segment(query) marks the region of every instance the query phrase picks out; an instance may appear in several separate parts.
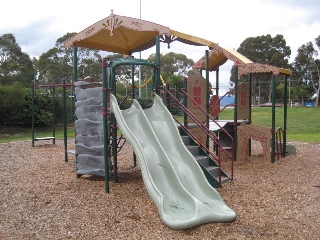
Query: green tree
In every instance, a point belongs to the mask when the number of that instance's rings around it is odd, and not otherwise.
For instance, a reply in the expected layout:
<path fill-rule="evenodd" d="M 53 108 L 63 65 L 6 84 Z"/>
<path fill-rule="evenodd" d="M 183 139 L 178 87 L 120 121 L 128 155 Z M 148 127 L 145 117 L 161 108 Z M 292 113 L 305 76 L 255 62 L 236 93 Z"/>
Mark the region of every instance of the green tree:
<path fill-rule="evenodd" d="M 176 87 L 179 89 L 182 88 L 183 84 L 183 77 L 187 75 L 188 71 L 191 69 L 194 62 L 193 60 L 186 57 L 186 55 L 179 53 L 170 52 L 168 53 L 163 55 L 162 53 L 160 56 L 160 62 L 161 66 L 160 73 L 163 78 L 166 82 L 169 82 L 171 86 Z M 148 58 L 148 60 L 154 62 L 155 60 L 155 54 L 151 54 Z"/>
<path fill-rule="evenodd" d="M 293 97 L 299 97 L 302 102 L 311 98 L 316 93 L 316 101 L 315 106 L 318 106 L 319 99 L 320 83 L 320 60 L 318 57 L 318 51 L 314 47 L 313 43 L 311 41 L 302 45 L 298 50 L 297 55 L 292 65 L 293 70 L 293 74 L 292 78 L 294 79 L 296 83 L 294 87 L 296 95 Z M 320 50 L 320 34 L 315 40 L 316 45 Z"/>
<path fill-rule="evenodd" d="M 286 42 L 283 35 L 279 34 L 272 38 L 270 34 L 262 35 L 262 36 L 246 38 L 240 45 L 237 51 L 248 58 L 254 62 L 271 65 L 283 68 L 289 68 L 288 58 L 290 57 L 291 53 L 290 47 L 286 45 Z M 271 76 L 265 74 L 261 74 L 254 76 L 252 90 L 255 98 L 258 97 L 259 99 L 263 98 L 268 99 L 269 103 L 271 100 Z M 233 83 L 233 74 L 231 80 Z"/>
<path fill-rule="evenodd" d="M 66 49 L 64 46 L 64 42 L 77 33 L 67 33 L 62 37 L 58 38 L 56 42 L 54 47 L 42 54 L 37 62 L 38 78 L 40 83 L 61 83 L 61 79 L 64 77 L 71 78 L 73 74 L 73 49 L 71 48 Z M 77 65 L 78 73 L 78 77 L 81 78 L 88 76 L 100 78 L 101 74 L 101 63 L 102 59 L 100 54 L 98 50 L 94 50 L 86 48 L 78 47 L 77 54 L 78 61 Z"/>
<path fill-rule="evenodd" d="M 28 54 L 22 52 L 20 47 L 17 42 L 13 34 L 10 33 L 0 36 L 0 85 L 10 85 L 15 82 L 19 82 L 26 86 L 33 77 L 34 68 L 33 63 L 30 58 Z"/>

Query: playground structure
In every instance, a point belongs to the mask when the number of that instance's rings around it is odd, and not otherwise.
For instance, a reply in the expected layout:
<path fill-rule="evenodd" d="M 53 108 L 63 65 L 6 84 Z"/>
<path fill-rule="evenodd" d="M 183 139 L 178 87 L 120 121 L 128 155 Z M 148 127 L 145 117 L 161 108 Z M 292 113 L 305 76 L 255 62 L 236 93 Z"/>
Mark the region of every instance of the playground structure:
<path fill-rule="evenodd" d="M 104 171 L 106 187 L 106 192 L 109 192 L 109 171 L 114 170 L 115 182 L 117 171 L 117 151 L 113 151 L 113 168 L 110 169 L 110 164 L 111 149 L 116 148 L 117 129 L 118 125 L 121 131 L 134 149 L 139 161 L 144 182 L 151 197 L 158 208 L 161 219 L 170 227 L 176 229 L 187 228 L 208 222 L 231 221 L 235 219 L 235 213 L 224 204 L 220 196 L 213 187 L 216 181 L 220 187 L 224 177 L 232 180 L 233 171 L 232 162 L 237 158 L 237 149 L 234 139 L 238 140 L 237 129 L 243 123 L 251 125 L 251 113 L 250 90 L 251 78 L 257 67 L 266 67 L 264 72 L 273 74 L 273 88 L 275 84 L 275 76 L 282 73 L 287 77 L 292 73 L 288 70 L 254 63 L 237 52 L 222 47 L 210 41 L 169 29 L 163 26 L 138 19 L 119 16 L 112 13 L 110 16 L 90 26 L 66 41 L 65 47 L 74 47 L 74 59 L 77 60 L 77 47 L 84 47 L 129 55 L 134 52 L 142 51 L 156 45 L 156 62 L 152 63 L 143 60 L 133 59 L 123 59 L 111 61 L 104 60 L 102 64 L 102 78 L 103 104 L 102 108 L 103 122 L 103 142 Z M 184 87 L 181 91 L 183 96 L 184 104 L 178 105 L 184 110 L 185 122 L 178 128 L 174 122 L 173 118 L 162 104 L 159 94 L 164 93 L 168 105 L 173 99 L 177 105 L 179 100 L 167 89 L 160 82 L 160 42 L 170 44 L 173 40 L 192 45 L 210 47 L 205 52 L 205 56 L 193 66 L 195 70 L 190 71 Z M 115 98 L 116 88 L 114 77 L 114 69 L 121 65 L 147 65 L 153 69 L 152 91 L 155 99 L 153 106 L 149 109 L 143 110 L 135 99 L 133 83 L 133 106 L 127 110 L 121 111 Z M 221 123 L 217 118 L 218 109 L 213 104 L 220 100 L 212 101 L 212 106 L 208 105 L 209 99 L 209 71 L 216 71 L 216 90 L 218 97 L 219 85 L 219 67 L 229 59 L 234 61 L 236 70 L 235 81 L 236 97 L 234 119 Z M 272 104 L 272 117 L 271 142 L 271 162 L 274 162 L 275 146 L 275 127 L 274 98 Z M 231 176 L 224 173 L 221 164 L 220 152 L 224 153 L 230 158 L 231 166 Z M 238 93 L 238 78 L 243 74 L 249 74 L 249 87 Z M 195 146 L 200 148 L 197 154 L 192 154 L 186 146 L 185 137 Z M 209 139 L 214 142 L 215 154 L 209 148 Z M 244 146 L 254 135 L 246 136 Z M 75 66 L 73 79 L 77 79 L 77 70 Z M 228 146 L 221 144 L 221 139 L 226 139 Z M 163 113 L 160 117 L 157 114 L 158 109 L 162 109 Z M 203 162 L 208 161 L 215 164 L 206 166 Z M 205 79 L 201 74 L 199 70 L 205 70 Z M 285 136 L 286 126 L 284 126 L 283 142 L 285 143 Z M 285 144 L 283 144 L 282 156 L 285 156 Z M 218 172 L 216 177 L 211 173 L 213 169 Z M 207 199 L 214 199 L 214 203 L 209 203 Z M 185 157 L 190 159 L 187 163 L 183 161 Z M 283 121 L 286 123 L 286 109 Z M 210 107 L 214 113 L 210 116 Z M 198 201 L 209 204 L 201 205 Z M 171 139 L 176 141 L 169 145 Z M 194 76 L 195 82 L 191 83 Z M 222 208 L 222 212 L 217 211 Z"/>
<path fill-rule="evenodd" d="M 55 144 L 56 136 L 56 99 L 58 95 L 56 91 L 57 86 L 62 88 L 62 93 L 60 94 L 62 99 L 62 107 L 63 111 L 62 118 L 64 133 L 65 159 L 66 163 L 68 160 L 68 153 L 75 153 L 71 150 L 67 150 L 67 98 L 70 97 L 71 99 L 71 111 L 73 117 L 74 107 L 74 98 L 75 100 L 74 91 L 74 83 L 67 84 L 64 77 L 61 84 L 54 83 L 50 84 L 36 84 L 36 76 L 32 82 L 31 86 L 32 106 L 32 147 L 34 147 L 36 141 L 51 141 L 52 139 L 52 144 Z M 46 89 L 46 94 L 51 95 L 52 101 L 52 136 L 44 137 L 35 137 L 36 126 L 35 128 L 36 122 L 36 117 L 35 108 L 37 101 L 35 98 L 35 94 L 36 88 L 41 89 Z M 70 90 L 72 91 L 68 91 L 68 87 Z"/>

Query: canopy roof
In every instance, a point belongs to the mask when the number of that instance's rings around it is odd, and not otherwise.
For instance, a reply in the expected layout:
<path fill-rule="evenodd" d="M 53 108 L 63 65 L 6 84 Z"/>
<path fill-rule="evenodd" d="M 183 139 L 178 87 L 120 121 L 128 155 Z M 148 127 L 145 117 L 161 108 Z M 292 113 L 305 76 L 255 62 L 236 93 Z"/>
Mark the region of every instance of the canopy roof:
<path fill-rule="evenodd" d="M 214 47 L 214 43 L 210 41 L 194 36 L 175 31 L 161 25 L 149 22 L 144 20 L 133 18 L 116 15 L 112 13 L 107 17 L 86 28 L 66 41 L 64 45 L 67 49 L 67 47 L 75 46 L 107 51 L 121 54 L 130 55 L 135 52 L 143 51 L 156 45 L 156 36 L 160 36 L 160 41 L 169 44 L 174 41 L 179 41 L 190 45 Z"/>
<path fill-rule="evenodd" d="M 239 53 L 234 50 L 219 46 L 216 44 L 214 48 L 209 52 L 209 71 L 214 71 L 216 70 L 228 60 L 228 59 L 233 61 L 235 65 L 240 65 L 244 64 L 253 63 L 251 60 Z M 196 62 L 193 66 L 194 69 L 200 69 L 205 70 L 206 68 L 206 56 L 203 56 L 201 59 Z"/>
<path fill-rule="evenodd" d="M 209 53 L 209 71 L 213 71 L 216 70 L 228 60 L 228 59 L 233 61 L 235 65 L 239 66 L 238 71 L 238 75 L 240 76 L 244 74 L 253 73 L 269 73 L 275 75 L 283 74 L 286 75 L 292 75 L 290 70 L 266 64 L 255 63 L 243 55 L 239 53 L 234 50 L 219 46 L 215 45 L 213 49 Z M 194 69 L 199 69 L 206 70 L 206 58 L 204 55 L 201 59 L 196 62 L 193 66 Z"/>
<path fill-rule="evenodd" d="M 289 75 L 289 77 L 292 73 L 291 70 L 287 69 L 281 68 L 274 66 L 266 64 L 254 63 L 250 63 L 248 64 L 239 66 L 238 71 L 238 75 L 240 76 L 244 74 L 245 75 L 249 73 L 269 73 L 273 75 L 280 75 L 278 74 Z"/>
<path fill-rule="evenodd" d="M 143 51 L 156 45 L 156 36 L 160 36 L 160 41 L 169 45 L 174 41 L 178 41 L 187 44 L 197 46 L 207 46 L 211 50 L 209 54 L 209 71 L 216 70 L 229 59 L 233 61 L 235 65 L 241 66 L 239 69 L 239 75 L 246 74 L 250 71 L 265 72 L 270 72 L 274 74 L 284 74 L 291 75 L 291 71 L 286 69 L 274 67 L 270 65 L 254 63 L 249 59 L 234 50 L 222 47 L 215 43 L 205 39 L 180 32 L 158 24 L 139 19 L 115 15 L 112 9 L 110 16 L 103 19 L 88 27 L 72 37 L 65 42 L 64 46 L 67 47 L 75 46 L 107 51 L 126 55 L 130 55 L 135 52 Z M 204 56 L 192 66 L 195 69 L 201 69 L 205 70 L 206 57 Z"/>

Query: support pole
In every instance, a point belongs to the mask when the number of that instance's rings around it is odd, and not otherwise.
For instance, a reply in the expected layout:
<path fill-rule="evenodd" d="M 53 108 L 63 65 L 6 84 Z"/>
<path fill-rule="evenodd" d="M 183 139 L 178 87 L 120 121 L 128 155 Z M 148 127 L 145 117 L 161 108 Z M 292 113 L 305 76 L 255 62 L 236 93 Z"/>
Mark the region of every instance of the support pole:
<path fill-rule="evenodd" d="M 275 97 L 276 93 L 275 80 L 275 75 L 272 75 L 272 124 L 271 131 L 272 135 L 271 154 L 271 163 L 274 163 L 275 159 Z"/>
<path fill-rule="evenodd" d="M 216 94 L 219 99 L 219 67 L 216 71 L 216 87 L 215 85 L 216 89 Z M 219 119 L 219 115 L 214 119 L 218 120 Z"/>
<path fill-rule="evenodd" d="M 67 127 L 66 120 L 67 122 L 66 117 L 66 80 L 67 79 L 63 78 L 63 116 L 64 132 L 64 146 L 65 158 L 65 162 L 68 162 L 68 158 L 67 145 Z"/>
<path fill-rule="evenodd" d="M 35 121 L 34 104 L 35 104 L 34 101 L 35 90 L 35 86 L 36 72 L 34 75 L 34 80 L 32 80 L 31 88 L 32 98 L 32 147 L 34 147 L 35 141 Z"/>
<path fill-rule="evenodd" d="M 53 132 L 53 144 L 55 144 L 56 130 L 56 114 L 55 101 L 56 97 L 55 90 L 55 85 L 53 85 L 52 100 L 52 110 L 53 118 L 52 116 Z"/>
<path fill-rule="evenodd" d="M 132 99 L 135 99 L 135 92 L 134 75 L 134 68 L 135 68 L 133 64 L 131 67 L 131 74 L 132 90 Z M 136 163 L 137 157 L 136 159 L 136 155 L 133 151 L 133 165 L 135 168 L 137 164 Z M 141 86 L 141 65 L 139 65 L 139 86 Z M 139 97 L 141 97 L 141 88 L 139 88 Z M 141 51 L 140 53 L 140 60 L 141 58 Z M 115 181 L 116 183 L 116 179 L 115 177 Z"/>
<path fill-rule="evenodd" d="M 135 90 L 134 75 L 135 77 L 134 72 L 135 66 L 133 65 L 131 65 L 131 74 L 132 90 L 132 98 L 135 99 Z M 139 98 L 141 95 L 139 91 L 139 93 Z M 141 65 L 138 66 L 141 67 Z M 139 86 L 141 86 L 140 83 Z M 139 90 L 141 89 L 140 87 Z"/>
<path fill-rule="evenodd" d="M 206 111 L 207 115 L 206 120 L 206 125 L 209 130 L 209 116 L 208 114 L 210 113 L 209 108 L 209 94 L 210 96 L 209 89 L 209 51 L 207 50 L 205 51 L 206 61 L 206 86 L 207 84 L 206 93 Z M 209 149 L 209 137 L 207 134 L 206 144 L 206 148 Z"/>
<path fill-rule="evenodd" d="M 158 87 L 160 86 L 159 81 L 160 83 L 160 41 L 159 36 L 156 36 L 156 63 L 155 80 L 156 84 L 155 85 L 155 89 L 154 89 L 156 92 L 157 94 L 159 91 Z"/>
<path fill-rule="evenodd" d="M 216 94 L 219 98 L 219 67 L 216 71 Z"/>
<path fill-rule="evenodd" d="M 289 76 L 285 75 L 284 92 L 284 120 L 283 131 L 284 129 L 283 136 L 283 157 L 287 156 L 286 155 L 286 139 L 287 123 L 287 108 L 288 102 L 287 98 L 288 94 L 288 86 L 287 88 L 288 82 L 288 77 Z"/>
<path fill-rule="evenodd" d="M 235 92 L 235 99 L 234 116 L 234 135 L 233 133 L 234 141 L 234 159 L 238 158 L 237 157 L 236 152 L 237 154 L 237 110 L 238 104 L 237 99 L 238 89 L 238 66 L 235 66 L 234 72 Z"/>
<path fill-rule="evenodd" d="M 104 142 L 104 155 L 105 175 L 105 192 L 109 194 L 109 160 L 108 162 L 109 154 L 109 145 L 108 126 L 108 117 L 107 98 L 107 81 L 106 76 L 107 60 L 108 59 L 104 58 L 102 64 L 102 80 L 103 100 L 103 122 Z"/>
<path fill-rule="evenodd" d="M 249 73 L 248 77 L 249 83 L 249 120 L 248 118 L 249 122 L 247 123 L 251 124 L 252 116 L 252 73 Z M 252 143 L 251 139 L 247 140 L 249 141 L 249 146 L 248 144 L 249 148 L 249 156 L 251 156 L 252 149 L 251 146 L 251 141 Z"/>
<path fill-rule="evenodd" d="M 188 116 L 186 112 L 184 112 L 184 127 L 187 128 L 188 128 Z M 184 77 L 183 84 L 183 88 L 186 93 L 187 91 L 187 82 L 188 78 L 186 77 Z M 188 104 L 188 100 L 186 95 L 184 95 L 183 100 L 183 104 L 186 108 L 188 107 L 187 102 Z"/>
<path fill-rule="evenodd" d="M 77 48 L 75 45 L 73 48 L 73 81 L 74 83 L 77 82 L 78 77 L 77 74 L 77 65 L 78 61 L 77 54 Z M 75 104 L 77 100 L 76 99 L 75 88 L 75 84 L 73 87 L 74 96 L 73 101 L 73 106 L 74 112 L 73 110 L 74 122 L 78 119 L 77 118 L 75 112 Z M 76 138 L 76 128 L 74 123 L 75 142 L 75 147 L 77 143 Z M 75 149 L 76 167 L 77 165 L 77 163 L 78 155 Z"/>

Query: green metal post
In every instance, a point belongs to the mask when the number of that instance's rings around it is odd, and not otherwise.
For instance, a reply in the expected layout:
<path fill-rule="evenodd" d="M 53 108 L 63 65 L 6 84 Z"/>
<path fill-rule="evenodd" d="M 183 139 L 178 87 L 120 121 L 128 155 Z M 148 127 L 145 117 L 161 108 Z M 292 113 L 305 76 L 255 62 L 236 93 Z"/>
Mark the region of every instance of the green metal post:
<path fill-rule="evenodd" d="M 112 126 L 113 124 L 112 131 L 112 138 L 113 144 L 112 142 L 113 154 L 113 166 L 114 178 L 114 182 L 116 183 L 118 182 L 117 171 L 117 126 L 115 117 L 112 113 Z"/>
<path fill-rule="evenodd" d="M 271 154 L 271 163 L 274 163 L 275 159 L 275 97 L 276 93 L 275 80 L 275 75 L 272 75 L 272 127 L 271 131 L 272 135 Z"/>
<path fill-rule="evenodd" d="M 206 92 L 206 112 L 209 114 L 209 94 L 210 96 L 209 89 L 209 51 L 207 50 L 205 51 L 206 61 L 206 87 L 207 85 Z M 209 149 L 209 137 L 207 134 L 206 144 L 206 148 Z M 209 129 L 209 115 L 208 116 L 207 114 L 206 120 L 206 124 Z"/>
<path fill-rule="evenodd" d="M 170 94 L 169 96 L 170 88 L 170 83 L 168 82 L 166 82 L 166 86 L 167 92 L 165 96 L 166 96 L 165 99 L 166 105 L 169 110 L 171 106 L 170 99 Z"/>
<path fill-rule="evenodd" d="M 219 67 L 216 71 L 216 88 L 215 91 L 216 89 L 216 94 L 219 98 Z M 215 118 L 218 120 L 219 116 L 219 115 Z"/>
<path fill-rule="evenodd" d="M 251 124 L 252 114 L 252 73 L 249 73 L 248 77 L 249 83 L 249 117 L 248 121 L 249 119 L 249 124 Z M 251 145 L 251 139 L 247 140 L 249 141 L 249 156 L 251 156 L 251 150 L 252 152 Z"/>
<path fill-rule="evenodd" d="M 219 99 L 219 67 L 216 71 L 216 78 L 215 89 L 215 93 Z M 218 154 L 218 152 L 219 150 L 216 143 L 214 143 L 213 149 L 215 150 L 216 154 L 217 156 Z M 219 131 L 217 131 L 216 130 L 215 134 L 218 138 L 219 134 Z M 218 120 L 219 118 L 219 113 L 215 118 L 215 120 Z"/>
<path fill-rule="evenodd" d="M 189 78 L 185 77 L 184 76 L 183 85 L 184 91 L 188 92 L 187 91 L 187 79 Z M 188 121 L 186 112 L 184 112 L 184 127 L 186 127 L 187 129 L 188 125 Z M 184 96 L 183 99 L 183 104 L 186 108 L 187 107 L 187 103 L 188 101 L 187 96 Z"/>
<path fill-rule="evenodd" d="M 108 124 L 108 116 L 107 97 L 107 78 L 106 80 L 107 72 L 107 60 L 108 59 L 104 58 L 102 64 L 102 80 L 103 100 L 103 122 L 104 142 L 104 155 L 105 175 L 105 189 L 106 193 L 109 193 L 109 162 L 108 160 L 110 151 L 109 146 Z"/>
<path fill-rule="evenodd" d="M 252 116 L 252 73 L 249 73 L 248 77 L 249 83 L 249 105 L 250 103 L 249 110 L 249 124 L 251 124 Z"/>
<path fill-rule="evenodd" d="M 233 133 L 234 141 L 234 159 L 238 158 L 237 157 L 236 153 L 237 151 L 237 107 L 238 103 L 237 99 L 238 89 L 237 91 L 238 83 L 238 66 L 235 66 L 234 72 L 235 92 L 235 99 L 234 116 L 234 135 Z"/>
<path fill-rule="evenodd" d="M 288 78 L 286 74 L 285 76 L 284 93 L 284 124 L 283 131 L 284 129 L 283 136 L 283 157 L 287 156 L 286 155 L 286 139 L 287 123 L 287 111 L 288 99 L 287 100 L 288 91 L 287 86 L 288 82 Z"/>
<path fill-rule="evenodd" d="M 73 59 L 74 57 L 73 62 L 73 81 L 76 82 L 77 80 L 77 65 L 78 61 L 77 54 L 77 47 L 73 47 Z"/>
<path fill-rule="evenodd" d="M 73 66 L 73 81 L 74 83 L 77 82 L 77 77 L 78 79 L 77 72 L 77 58 L 78 60 L 77 55 L 77 47 L 73 47 L 73 59 L 74 57 Z M 75 92 L 75 86 L 72 87 L 73 93 L 73 111 L 74 121 L 78 120 L 77 119 L 75 112 L 76 95 Z"/>
<path fill-rule="evenodd" d="M 34 80 L 32 80 L 31 88 L 32 96 L 32 147 L 34 147 L 35 141 L 35 119 L 34 106 L 35 102 L 34 104 L 35 87 L 35 83 L 36 75 L 35 73 Z"/>
<path fill-rule="evenodd" d="M 160 79 L 160 40 L 158 35 L 156 38 L 156 69 L 155 80 L 156 84 L 155 85 L 155 90 L 157 94 L 159 91 L 158 87 L 159 87 L 160 83 L 159 85 Z"/>
<path fill-rule="evenodd" d="M 112 140 L 113 164 L 114 182 L 118 182 L 117 173 L 117 126 L 116 119 L 113 113 L 110 115 L 110 119 L 112 127 Z M 116 83 L 115 72 L 114 68 L 110 67 L 109 66 L 108 70 L 113 73 L 109 75 L 110 81 L 111 81 L 113 85 L 112 90 L 113 93 L 116 97 Z M 107 110 L 109 109 L 109 105 L 107 103 Z M 107 98 L 109 101 L 109 98 L 107 94 Z M 110 86 L 107 86 L 107 90 L 109 87 Z M 107 93 L 108 95 L 108 90 Z"/>
<path fill-rule="evenodd" d="M 55 86 L 53 86 L 52 99 L 52 109 L 53 115 L 52 119 L 53 129 L 53 144 L 55 144 L 56 130 L 56 121 L 55 123 L 56 115 L 55 100 L 56 99 L 55 94 Z"/>
<path fill-rule="evenodd" d="M 134 76 L 135 78 L 134 72 L 134 68 L 135 68 L 133 64 L 131 67 L 131 74 L 132 88 L 132 98 L 135 99 L 135 91 Z"/>
<path fill-rule="evenodd" d="M 73 48 L 73 81 L 74 83 L 77 82 L 77 77 L 78 79 L 77 72 L 77 65 L 78 61 L 77 54 L 77 48 L 75 45 Z M 73 86 L 74 97 L 73 98 L 73 114 L 74 122 L 78 119 L 77 118 L 75 112 L 76 108 L 75 110 L 76 97 L 75 90 L 75 86 Z M 76 151 L 75 149 L 76 170 L 77 172 L 78 155 Z M 74 127 L 75 138 L 74 142 L 76 146 L 77 143 L 76 138 L 76 128 L 74 123 Z"/>
<path fill-rule="evenodd" d="M 135 91 L 134 76 L 134 65 L 132 65 L 131 68 L 131 73 L 132 89 L 132 98 L 135 99 Z M 136 155 L 133 151 L 133 164 L 135 168 L 137 164 L 136 162 L 137 160 Z M 141 65 L 139 65 L 140 71 L 141 69 Z"/>
<path fill-rule="evenodd" d="M 216 71 L 216 94 L 219 98 L 219 67 Z"/>
<path fill-rule="evenodd" d="M 66 115 L 66 80 L 67 79 L 63 78 L 63 117 L 64 133 L 64 144 L 65 158 L 65 162 L 68 162 L 68 158 L 67 145 L 67 132 Z"/>

